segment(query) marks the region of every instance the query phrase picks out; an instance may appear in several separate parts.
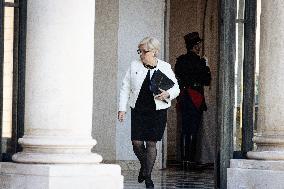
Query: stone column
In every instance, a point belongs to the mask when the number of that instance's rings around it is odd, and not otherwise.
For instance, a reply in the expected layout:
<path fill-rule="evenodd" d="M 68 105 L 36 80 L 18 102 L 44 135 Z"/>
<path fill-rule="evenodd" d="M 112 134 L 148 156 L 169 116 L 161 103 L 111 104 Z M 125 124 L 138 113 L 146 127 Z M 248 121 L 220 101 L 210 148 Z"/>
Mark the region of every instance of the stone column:
<path fill-rule="evenodd" d="M 76 0 L 46 0 L 42 1 L 32 0 L 27 3 L 27 34 L 25 104 L 25 128 L 24 137 L 18 140 L 24 150 L 14 155 L 13 160 L 18 163 L 0 163 L 0 189 L 15 189 L 19 188 L 28 189 L 36 188 L 47 189 L 79 189 L 123 189 L 123 179 L 119 165 L 101 164 L 102 158 L 99 154 L 91 153 L 91 149 L 97 142 L 91 137 L 92 127 L 93 84 L 94 46 L 95 0 L 85 0 L 81 2 Z"/>
<path fill-rule="evenodd" d="M 45 1 L 28 1 L 27 40 L 26 80 L 25 97 L 25 131 L 24 136 L 19 141 L 23 148 L 23 152 L 18 153 L 13 156 L 13 160 L 17 162 L 32 163 L 96 163 L 101 162 L 102 158 L 100 155 L 91 153 L 90 149 L 96 144 L 95 140 L 91 138 L 92 118 L 93 80 L 94 50 L 94 38 L 95 0 L 89 0 L 80 3 L 79 1 L 73 0 L 67 2 L 63 0 L 49 0 Z"/>
<path fill-rule="evenodd" d="M 283 92 L 284 84 L 284 46 L 283 42 L 284 38 L 284 2 L 281 0 L 275 0 L 273 1 L 261 1 L 260 42 L 260 54 L 259 77 L 259 118 L 257 128 L 257 134 L 253 140 L 257 147 L 255 150 L 247 153 L 248 160 L 242 160 L 232 159 L 228 171 L 228 189 L 243 188 L 250 188 L 265 189 L 269 188 L 278 189 L 282 189 L 284 185 L 284 115 L 284 96 Z"/>
<path fill-rule="evenodd" d="M 273 1 L 262 1 L 261 20 L 260 54 L 259 77 L 259 118 L 257 128 L 257 136 L 255 136 L 253 140 L 257 146 L 256 150 L 247 154 L 248 157 L 252 159 L 269 160 L 284 160 L 284 95 L 283 91 L 284 87 L 284 42 L 283 44 L 284 36 L 284 2 L 280 0 L 275 0 Z"/>

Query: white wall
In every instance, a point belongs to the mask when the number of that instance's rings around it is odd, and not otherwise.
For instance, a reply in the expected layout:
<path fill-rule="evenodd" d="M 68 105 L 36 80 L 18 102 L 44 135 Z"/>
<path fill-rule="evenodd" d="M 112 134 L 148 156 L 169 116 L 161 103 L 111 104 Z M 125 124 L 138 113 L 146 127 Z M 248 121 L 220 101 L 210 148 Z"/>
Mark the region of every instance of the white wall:
<path fill-rule="evenodd" d="M 116 117 L 118 101 L 119 89 L 121 85 L 122 79 L 131 61 L 139 57 L 136 51 L 138 43 L 146 36 L 154 36 L 160 40 L 162 46 L 159 58 L 164 58 L 164 14 L 165 4 L 164 0 L 131 0 L 96 0 L 95 45 L 94 87 L 93 127 L 93 136 L 98 143 L 93 150 L 103 156 L 104 160 L 137 160 L 132 150 L 130 128 L 130 112 L 127 113 L 127 120 L 123 123 L 119 123 Z M 159 151 L 157 161 L 160 168 L 161 158 L 161 143 L 158 143 Z"/>

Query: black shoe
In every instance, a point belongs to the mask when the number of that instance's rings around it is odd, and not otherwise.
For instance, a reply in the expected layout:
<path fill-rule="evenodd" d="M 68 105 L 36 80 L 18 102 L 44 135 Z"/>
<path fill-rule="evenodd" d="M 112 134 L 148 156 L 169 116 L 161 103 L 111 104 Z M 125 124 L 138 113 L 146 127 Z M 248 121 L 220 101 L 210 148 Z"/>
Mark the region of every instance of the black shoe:
<path fill-rule="evenodd" d="M 140 169 L 138 177 L 138 182 L 141 183 L 145 180 L 145 176 L 143 175 L 143 171 L 144 170 Z"/>
<path fill-rule="evenodd" d="M 145 181 L 146 188 L 154 188 L 154 184 L 152 180 L 150 178 L 146 178 Z"/>

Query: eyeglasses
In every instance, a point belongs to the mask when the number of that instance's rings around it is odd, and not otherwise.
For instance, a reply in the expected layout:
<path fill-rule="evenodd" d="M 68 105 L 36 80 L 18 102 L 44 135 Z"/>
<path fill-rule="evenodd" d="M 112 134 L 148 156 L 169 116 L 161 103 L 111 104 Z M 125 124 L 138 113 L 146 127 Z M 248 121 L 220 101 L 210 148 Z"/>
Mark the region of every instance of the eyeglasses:
<path fill-rule="evenodd" d="M 142 50 L 138 49 L 137 52 L 139 55 L 148 53 L 149 52 L 151 51 Z"/>

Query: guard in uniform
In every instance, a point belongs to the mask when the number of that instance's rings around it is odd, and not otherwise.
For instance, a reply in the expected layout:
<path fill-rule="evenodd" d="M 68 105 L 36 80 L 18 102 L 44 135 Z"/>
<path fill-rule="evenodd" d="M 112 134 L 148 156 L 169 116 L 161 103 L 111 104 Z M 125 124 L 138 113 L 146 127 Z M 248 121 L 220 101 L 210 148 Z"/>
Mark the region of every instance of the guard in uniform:
<path fill-rule="evenodd" d="M 183 165 L 188 165 L 189 163 L 196 162 L 195 157 L 196 149 L 197 133 L 199 129 L 202 122 L 202 117 L 203 111 L 206 111 L 207 109 L 204 96 L 204 86 L 209 86 L 211 81 L 211 75 L 207 60 L 205 57 L 200 58 L 199 54 L 201 49 L 201 44 L 202 40 L 199 36 L 198 32 L 193 32 L 184 36 L 184 38 L 187 50 L 187 53 L 182 55 L 178 57 L 176 62 L 175 69 L 176 77 L 177 77 L 181 92 L 178 101 L 178 106 L 181 111 L 182 122 L 181 145 L 181 157 Z"/>

